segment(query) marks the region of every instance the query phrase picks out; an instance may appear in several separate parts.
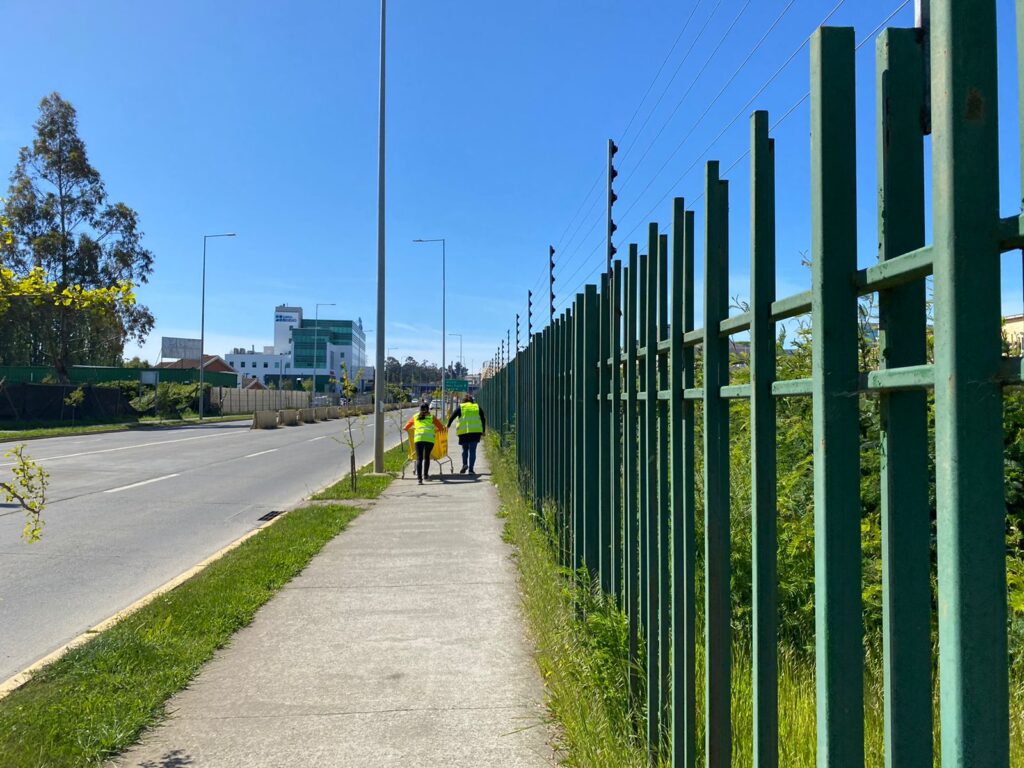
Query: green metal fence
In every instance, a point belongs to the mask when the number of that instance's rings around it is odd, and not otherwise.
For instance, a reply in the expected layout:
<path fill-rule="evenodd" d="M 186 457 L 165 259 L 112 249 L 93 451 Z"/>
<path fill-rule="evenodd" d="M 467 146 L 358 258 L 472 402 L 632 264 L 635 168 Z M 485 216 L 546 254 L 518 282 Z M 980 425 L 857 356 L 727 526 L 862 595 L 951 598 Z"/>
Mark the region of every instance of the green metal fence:
<path fill-rule="evenodd" d="M 706 765 L 731 764 L 731 686 L 729 409 L 731 400 L 748 399 L 751 411 L 753 740 L 756 767 L 778 765 L 776 397 L 813 397 L 817 756 L 819 766 L 864 765 L 864 658 L 861 583 L 859 397 L 878 396 L 881 414 L 883 649 L 886 765 L 931 766 L 933 729 L 941 725 L 942 763 L 951 766 L 1006 766 L 1009 762 L 1007 627 L 1001 408 L 1002 387 L 1021 384 L 1021 359 L 1001 357 L 1000 253 L 1024 247 L 1020 218 L 1000 219 L 996 73 L 996 8 L 994 0 L 931 0 L 930 44 L 919 29 L 886 29 L 877 42 L 877 127 L 879 262 L 857 269 L 854 36 L 850 28 L 820 28 L 811 39 L 812 290 L 780 299 L 775 296 L 775 152 L 764 111 L 751 118 L 750 310 L 729 316 L 728 183 L 708 161 L 705 183 L 703 328 L 694 328 L 694 214 L 675 198 L 669 237 L 650 224 L 645 254 L 631 244 L 627 260 L 576 295 L 570 306 L 484 384 L 480 398 L 497 430 L 515 437 L 521 482 L 537 503 L 552 502 L 566 565 L 586 569 L 629 615 L 630 653 L 645 664 L 646 729 L 650 753 L 670 754 L 672 766 L 693 766 L 697 757 L 696 459 L 702 454 L 704 709 Z M 940 723 L 932 723 L 927 391 L 934 392 Z M 810 313 L 814 364 L 809 379 L 776 380 L 776 324 Z M 871 293 L 878 295 L 881 366 L 875 371 L 858 370 L 858 300 Z M 729 339 L 741 331 L 750 333 L 749 383 L 730 384 Z M 930 123 L 932 147 L 932 238 L 926 245 L 924 133 Z M 928 362 L 925 277 L 934 276 L 933 360 Z M 928 110 L 925 46 L 930 45 L 930 121 Z M 694 443 L 699 412 L 703 445 Z"/>

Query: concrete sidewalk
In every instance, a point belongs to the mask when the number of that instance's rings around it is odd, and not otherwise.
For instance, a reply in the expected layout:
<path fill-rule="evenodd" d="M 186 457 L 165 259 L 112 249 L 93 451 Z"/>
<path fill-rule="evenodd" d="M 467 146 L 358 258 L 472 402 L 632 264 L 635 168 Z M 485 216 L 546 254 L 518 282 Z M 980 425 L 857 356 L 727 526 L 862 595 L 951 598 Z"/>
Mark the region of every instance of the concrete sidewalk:
<path fill-rule="evenodd" d="M 169 702 L 170 718 L 113 765 L 151 768 L 244 766 L 274 768 L 428 766 L 459 768 L 547 766 L 555 764 L 545 720 L 542 685 L 525 633 L 511 549 L 502 542 L 497 497 L 481 450 L 477 481 L 455 474 L 418 486 L 411 472 L 394 482 L 381 498 L 317 556 L 307 569 L 258 612 L 256 619 L 205 667 L 193 684 Z"/>

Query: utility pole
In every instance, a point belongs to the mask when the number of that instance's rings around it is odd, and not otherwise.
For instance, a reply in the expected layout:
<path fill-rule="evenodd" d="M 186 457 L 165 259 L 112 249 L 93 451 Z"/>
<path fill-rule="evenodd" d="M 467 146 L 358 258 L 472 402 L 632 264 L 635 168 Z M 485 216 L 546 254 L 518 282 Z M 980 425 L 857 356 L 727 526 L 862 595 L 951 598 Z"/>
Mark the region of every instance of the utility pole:
<path fill-rule="evenodd" d="M 384 473 L 384 382 L 383 375 L 385 359 L 385 160 L 385 96 L 386 48 L 386 0 L 381 0 L 380 11 L 379 124 L 378 147 L 378 223 L 377 306 L 376 367 L 374 381 L 374 472 Z"/>

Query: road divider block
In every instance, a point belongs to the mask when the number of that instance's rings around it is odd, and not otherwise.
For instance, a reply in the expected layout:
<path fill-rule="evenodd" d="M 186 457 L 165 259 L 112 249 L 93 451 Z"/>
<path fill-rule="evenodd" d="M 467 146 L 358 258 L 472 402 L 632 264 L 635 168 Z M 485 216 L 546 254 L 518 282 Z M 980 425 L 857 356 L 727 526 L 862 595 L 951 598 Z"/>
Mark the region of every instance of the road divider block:
<path fill-rule="evenodd" d="M 337 406 L 329 406 L 327 409 L 327 419 L 336 419 L 340 418 L 340 408 Z"/>
<path fill-rule="evenodd" d="M 277 412 L 278 422 L 279 426 L 295 426 L 299 424 L 299 413 L 298 409 L 283 409 Z"/>
<path fill-rule="evenodd" d="M 252 429 L 267 429 L 276 428 L 278 424 L 277 412 L 273 411 L 255 411 L 253 415 Z"/>
<path fill-rule="evenodd" d="M 315 423 L 316 417 L 315 409 L 311 408 L 304 408 L 298 410 L 298 418 L 301 423 Z"/>

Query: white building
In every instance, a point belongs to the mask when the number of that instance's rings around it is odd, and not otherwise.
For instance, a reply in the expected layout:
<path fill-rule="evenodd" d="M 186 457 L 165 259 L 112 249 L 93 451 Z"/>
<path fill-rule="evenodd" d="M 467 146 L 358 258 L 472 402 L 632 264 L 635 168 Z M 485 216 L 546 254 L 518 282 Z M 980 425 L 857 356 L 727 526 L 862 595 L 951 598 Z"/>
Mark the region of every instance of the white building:
<path fill-rule="evenodd" d="M 353 378 L 366 367 L 365 336 L 361 321 L 318 319 L 303 319 L 303 308 L 281 305 L 275 308 L 273 346 L 264 346 L 262 353 L 237 348 L 223 357 L 239 374 L 257 378 L 264 384 L 282 386 L 287 378 L 296 384 L 298 380 L 316 375 L 317 391 L 336 390 L 337 386 L 329 384 L 331 379 L 340 380 L 344 369 Z"/>

